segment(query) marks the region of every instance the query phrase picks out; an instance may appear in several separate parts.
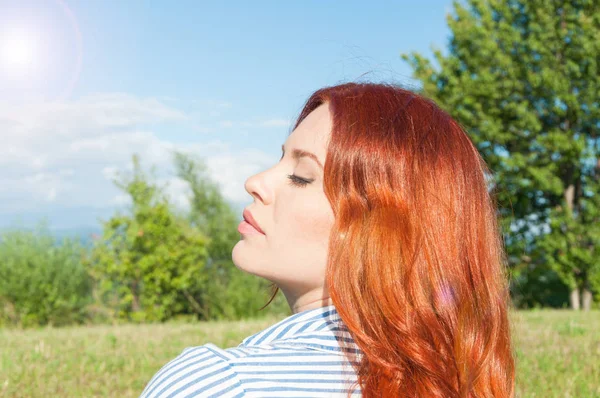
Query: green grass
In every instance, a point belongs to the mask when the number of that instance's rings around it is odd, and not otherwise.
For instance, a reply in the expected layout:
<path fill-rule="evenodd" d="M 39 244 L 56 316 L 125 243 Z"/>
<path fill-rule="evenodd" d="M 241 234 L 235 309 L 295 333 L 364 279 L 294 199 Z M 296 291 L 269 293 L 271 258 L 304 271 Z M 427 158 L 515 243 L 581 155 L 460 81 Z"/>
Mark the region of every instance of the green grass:
<path fill-rule="evenodd" d="M 576 312 L 565 310 L 539 310 L 541 311 L 519 312 L 513 314 L 513 334 L 516 348 L 517 370 L 517 397 L 600 397 L 600 311 Z"/>
<path fill-rule="evenodd" d="M 131 325 L 83 327 L 31 330 L 0 330 L 0 396 L 13 397 L 91 397 L 95 396 L 126 397 L 137 397 L 154 373 L 163 365 L 187 347 L 211 342 L 221 347 L 237 346 L 242 339 L 280 320 L 269 318 L 261 320 L 238 322 L 215 322 L 191 324 Z M 517 357 L 517 397 L 600 397 L 600 311 L 580 312 L 542 310 L 512 314 Z"/>

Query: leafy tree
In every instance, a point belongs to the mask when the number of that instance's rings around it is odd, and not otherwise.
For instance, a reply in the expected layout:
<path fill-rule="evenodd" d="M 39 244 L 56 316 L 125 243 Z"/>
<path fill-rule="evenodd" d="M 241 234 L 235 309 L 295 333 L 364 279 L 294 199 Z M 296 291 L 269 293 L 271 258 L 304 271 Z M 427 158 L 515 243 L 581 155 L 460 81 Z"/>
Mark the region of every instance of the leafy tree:
<path fill-rule="evenodd" d="M 210 281 L 206 273 L 207 237 L 172 212 L 163 187 L 157 186 L 143 171 L 138 157 L 134 155 L 133 160 L 134 169 L 133 176 L 115 180 L 115 184 L 130 196 L 132 204 L 129 214 L 117 214 L 105 223 L 102 238 L 95 243 L 90 259 L 91 269 L 104 300 L 114 306 L 119 316 L 137 321 L 148 320 L 164 320 L 181 313 L 193 313 L 204 319 L 209 317 L 198 299 Z"/>
<path fill-rule="evenodd" d="M 479 150 L 497 176 L 492 188 L 498 199 L 503 225 L 511 230 L 506 236 L 507 250 L 516 276 L 540 267 L 557 274 L 570 289 L 571 307 L 578 309 L 582 291 L 585 308 L 590 308 L 593 291 L 600 292 L 600 258 L 598 249 L 600 244 L 599 177 L 599 120 L 600 2 L 592 0 L 554 1 L 538 0 L 468 0 L 454 3 L 454 14 L 446 17 L 451 31 L 448 55 L 435 49 L 436 66 L 423 56 L 415 53 L 401 56 L 413 67 L 414 76 L 422 82 L 424 93 L 435 100 L 466 127 Z"/>
<path fill-rule="evenodd" d="M 268 282 L 261 278 L 246 273 L 236 268 L 232 261 L 231 254 L 234 245 L 241 239 L 237 227 L 239 221 L 232 208 L 222 196 L 218 184 L 211 180 L 208 175 L 206 166 L 201 159 L 181 152 L 174 152 L 174 159 L 178 177 L 187 182 L 190 188 L 190 194 L 189 199 L 191 206 L 188 218 L 192 225 L 210 237 L 207 247 L 208 256 L 206 270 L 211 283 L 207 288 L 205 301 L 209 301 L 206 306 L 208 312 L 218 318 L 236 319 L 256 316 L 268 299 Z M 271 313 L 281 314 L 290 311 L 283 296 L 279 294 L 267 311 Z"/>
<path fill-rule="evenodd" d="M 593 187 L 594 194 L 587 195 L 583 193 L 576 208 L 567 205 L 565 208 L 558 206 L 550 212 L 551 232 L 539 239 L 538 250 L 565 283 L 572 288 L 571 298 L 574 308 L 578 308 L 579 295 L 577 293 L 580 288 L 583 292 L 583 308 L 590 309 L 592 302 L 592 291 L 600 292 L 600 194 L 600 177 L 600 166 L 595 170 L 596 177 L 594 182 L 588 174 L 582 177 L 586 188 Z"/>
<path fill-rule="evenodd" d="M 63 239 L 59 245 L 44 223 L 33 231 L 15 229 L 5 232 L 0 239 L 0 323 L 12 324 L 25 327 L 51 324 L 57 326 L 83 322 L 86 317 L 86 307 L 91 301 L 91 281 L 83 264 L 84 249 L 77 241 L 70 239 Z"/>

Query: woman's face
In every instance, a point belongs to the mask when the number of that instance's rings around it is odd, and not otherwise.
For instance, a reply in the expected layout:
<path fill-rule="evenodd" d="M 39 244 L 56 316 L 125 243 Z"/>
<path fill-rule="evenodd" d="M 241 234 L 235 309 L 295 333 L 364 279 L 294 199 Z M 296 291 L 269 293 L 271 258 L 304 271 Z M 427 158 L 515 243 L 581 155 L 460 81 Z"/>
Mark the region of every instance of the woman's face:
<path fill-rule="evenodd" d="M 254 199 L 253 203 L 246 207 L 265 234 L 253 234 L 241 233 L 241 240 L 233 247 L 232 260 L 239 269 L 272 281 L 282 290 L 288 300 L 303 297 L 304 301 L 323 297 L 327 297 L 324 289 L 327 254 L 329 235 L 334 219 L 332 210 L 323 190 L 323 170 L 316 161 L 307 156 L 294 158 L 294 150 L 301 150 L 314 154 L 321 165 L 325 165 L 327 144 L 331 133 L 331 118 L 328 105 L 326 102 L 311 112 L 289 136 L 284 145 L 285 150 L 279 163 L 266 170 L 247 179 L 245 186 L 247 191 Z M 298 179 L 298 186 L 287 175 L 294 175 L 309 182 L 305 184 Z"/>

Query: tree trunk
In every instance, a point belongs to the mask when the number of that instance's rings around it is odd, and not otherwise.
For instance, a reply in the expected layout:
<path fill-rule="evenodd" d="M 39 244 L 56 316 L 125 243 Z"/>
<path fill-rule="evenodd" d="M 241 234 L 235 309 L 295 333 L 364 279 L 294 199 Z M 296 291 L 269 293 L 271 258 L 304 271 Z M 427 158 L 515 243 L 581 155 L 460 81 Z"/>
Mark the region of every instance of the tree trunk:
<path fill-rule="evenodd" d="M 133 295 L 132 304 L 132 312 L 137 312 L 141 310 L 140 299 L 138 289 L 139 284 L 137 280 L 132 283 L 132 297 Z"/>
<path fill-rule="evenodd" d="M 564 193 L 564 197 L 568 208 L 572 213 L 573 210 L 574 199 L 575 189 L 575 185 L 570 183 Z"/>
<path fill-rule="evenodd" d="M 592 293 L 589 287 L 585 286 L 583 289 L 582 296 L 582 304 L 583 310 L 588 311 L 591 309 L 592 299 Z"/>
<path fill-rule="evenodd" d="M 182 290 L 182 291 L 184 295 L 190 304 L 197 315 L 200 315 L 202 320 L 206 320 L 210 319 L 208 314 L 205 310 L 191 294 L 185 289 Z"/>
<path fill-rule="evenodd" d="M 570 301 L 571 307 L 574 310 L 579 310 L 580 308 L 579 288 L 575 287 L 572 291 L 571 289 L 570 297 Z"/>
<path fill-rule="evenodd" d="M 574 170 L 574 167 L 571 165 L 567 168 L 565 182 L 567 187 L 564 192 L 564 197 L 568 211 L 568 216 L 573 218 L 573 208 L 575 188 L 574 184 L 572 182 Z M 579 288 L 575 287 L 570 294 L 570 302 L 572 310 L 580 310 L 580 295 Z M 568 120 L 564 123 L 568 124 Z"/>

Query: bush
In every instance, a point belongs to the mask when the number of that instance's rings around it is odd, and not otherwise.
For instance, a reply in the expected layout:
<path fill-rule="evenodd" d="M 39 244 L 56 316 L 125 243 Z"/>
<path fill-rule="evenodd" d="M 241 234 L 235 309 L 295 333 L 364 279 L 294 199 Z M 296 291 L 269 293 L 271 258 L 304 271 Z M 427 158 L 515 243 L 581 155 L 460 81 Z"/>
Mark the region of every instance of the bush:
<path fill-rule="evenodd" d="M 60 245 L 45 227 L 41 226 L 36 231 L 12 230 L 4 233 L 0 238 L 0 323 L 25 327 L 50 324 L 55 326 L 84 322 L 86 315 L 85 307 L 91 300 L 91 281 L 82 261 L 84 250 L 80 243 L 70 239 L 64 239 Z"/>

